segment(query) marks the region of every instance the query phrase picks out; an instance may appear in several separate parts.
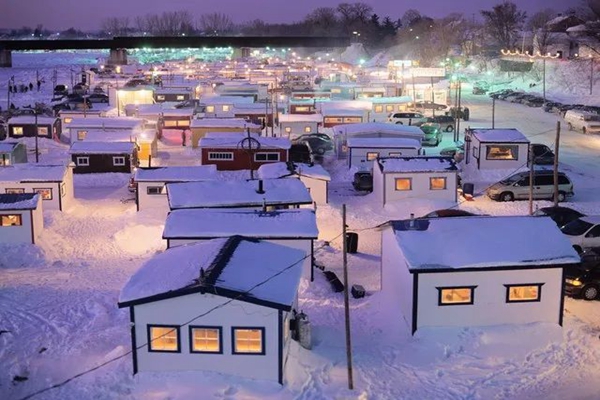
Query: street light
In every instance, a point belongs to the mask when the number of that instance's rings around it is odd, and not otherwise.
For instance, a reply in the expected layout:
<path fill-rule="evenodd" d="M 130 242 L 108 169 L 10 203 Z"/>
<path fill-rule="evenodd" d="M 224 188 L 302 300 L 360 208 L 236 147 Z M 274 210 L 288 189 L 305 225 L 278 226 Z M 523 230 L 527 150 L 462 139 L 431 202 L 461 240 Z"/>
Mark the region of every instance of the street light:
<path fill-rule="evenodd" d="M 546 59 L 555 59 L 560 57 L 559 52 L 552 56 L 550 52 L 543 54 L 539 51 L 534 54 L 530 54 L 528 50 L 524 53 L 517 50 L 513 52 L 509 50 L 501 49 L 501 54 L 505 56 L 511 56 L 528 57 L 532 62 L 536 59 L 542 59 L 543 63 L 543 96 L 544 102 L 546 99 Z M 593 60 L 592 62 L 592 69 L 593 67 Z M 590 95 L 591 93 L 591 87 L 590 89 Z"/>

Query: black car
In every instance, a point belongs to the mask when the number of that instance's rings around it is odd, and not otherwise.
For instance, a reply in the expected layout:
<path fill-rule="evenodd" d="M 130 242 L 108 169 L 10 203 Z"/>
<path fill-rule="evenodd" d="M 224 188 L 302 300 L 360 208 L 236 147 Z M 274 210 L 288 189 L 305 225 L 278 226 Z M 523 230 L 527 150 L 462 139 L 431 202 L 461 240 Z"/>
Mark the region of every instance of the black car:
<path fill-rule="evenodd" d="M 554 164 L 555 156 L 552 150 L 547 146 L 543 144 L 530 144 L 530 160 L 533 156 L 533 163 L 540 165 L 549 165 Z"/>
<path fill-rule="evenodd" d="M 108 103 L 109 101 L 109 96 L 105 94 L 95 93 L 94 93 L 86 97 L 92 103 Z"/>
<path fill-rule="evenodd" d="M 291 145 L 289 152 L 289 160 L 293 162 L 302 163 L 309 163 L 313 162 L 310 149 L 306 144 L 300 143 L 296 143 Z"/>
<path fill-rule="evenodd" d="M 415 102 L 415 107 L 418 108 L 436 110 L 445 110 L 448 108 L 447 105 L 435 103 L 431 101 L 419 101 Z"/>
<path fill-rule="evenodd" d="M 477 214 L 471 213 L 463 210 L 457 209 L 441 209 L 429 213 L 420 218 L 437 218 L 456 217 L 477 216 Z"/>
<path fill-rule="evenodd" d="M 548 216 L 556 223 L 559 228 L 585 215 L 576 210 L 567 207 L 557 206 L 552 206 L 550 207 L 544 207 L 537 210 L 533 215 L 540 216 Z"/>
<path fill-rule="evenodd" d="M 502 99 L 515 91 L 511 90 L 512 89 L 504 89 L 502 90 L 496 91 L 489 94 L 490 98 L 495 99 Z"/>
<path fill-rule="evenodd" d="M 325 153 L 334 149 L 333 142 L 330 137 L 324 134 L 307 134 L 297 137 L 299 138 L 294 139 L 294 143 L 305 144 L 310 148 L 312 154 L 321 155 L 325 154 Z"/>
<path fill-rule="evenodd" d="M 554 102 L 546 101 L 543 105 L 542 107 L 545 112 L 551 113 L 553 112 L 553 108 L 557 106 L 560 106 L 561 104 L 557 102 Z"/>
<path fill-rule="evenodd" d="M 565 271 L 566 280 L 565 285 L 565 294 L 574 297 L 581 297 L 586 300 L 593 300 L 597 299 L 600 292 L 600 255 L 590 249 L 580 254 L 581 260 L 581 264 L 566 268 Z"/>
<path fill-rule="evenodd" d="M 528 99 L 522 103 L 530 107 L 542 107 L 544 103 L 544 102 L 543 98 L 535 97 L 533 97 Z"/>
<path fill-rule="evenodd" d="M 54 89 L 53 94 L 54 96 L 58 96 L 63 95 L 63 96 L 68 94 L 68 88 L 66 85 L 62 85 L 56 85 Z"/>
<path fill-rule="evenodd" d="M 455 107 L 451 107 L 449 111 L 449 115 L 454 118 L 459 118 L 465 120 L 463 121 L 468 121 L 470 118 L 470 109 L 467 107 L 459 107 L 461 108 Z"/>
<path fill-rule="evenodd" d="M 373 192 L 373 177 L 371 172 L 367 171 L 359 171 L 354 174 L 354 178 L 352 184 L 355 190 L 360 191 L 364 191 Z"/>
<path fill-rule="evenodd" d="M 83 95 L 87 94 L 89 89 L 88 86 L 82 83 L 77 83 L 73 88 L 72 92 L 75 94 Z"/>
<path fill-rule="evenodd" d="M 448 132 L 452 132 L 454 129 L 455 122 L 455 118 L 449 115 L 438 115 L 440 116 L 428 117 L 426 121 L 427 122 L 436 123 L 440 125 L 444 131 Z"/>

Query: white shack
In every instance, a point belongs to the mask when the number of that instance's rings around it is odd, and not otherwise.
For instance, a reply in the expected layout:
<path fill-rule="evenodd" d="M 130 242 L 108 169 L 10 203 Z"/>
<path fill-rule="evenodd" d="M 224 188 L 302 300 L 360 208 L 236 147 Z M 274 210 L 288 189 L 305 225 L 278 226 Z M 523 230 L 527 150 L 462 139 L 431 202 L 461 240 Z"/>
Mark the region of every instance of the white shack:
<path fill-rule="evenodd" d="M 281 163 L 265 164 L 260 167 L 257 172 L 260 179 L 268 179 L 291 178 L 299 179 L 306 187 L 309 192 L 312 199 L 316 204 L 327 204 L 329 199 L 328 195 L 329 189 L 329 184 L 331 177 L 328 171 L 319 164 L 310 164 L 287 162 L 289 163 Z"/>
<path fill-rule="evenodd" d="M 581 262 L 579 256 L 551 219 L 546 217 L 511 216 L 507 217 L 466 217 L 422 219 L 391 222 L 382 233 L 382 289 L 392 295 L 412 333 L 423 327 L 450 326 L 479 326 L 509 324 L 525 324 L 537 322 L 555 323 L 562 326 L 563 314 L 564 267 Z"/>
<path fill-rule="evenodd" d="M 527 165 L 528 163 L 529 146 L 530 142 L 521 132 L 516 129 L 492 129 L 474 128 L 465 130 L 465 155 L 464 164 L 471 165 L 478 170 L 497 169 L 517 169 Z"/>
<path fill-rule="evenodd" d="M 417 156 L 421 154 L 421 141 L 417 139 L 398 137 L 352 137 L 347 139 L 348 158 L 348 168 L 357 167 L 361 169 L 371 169 L 373 161 L 381 157 L 398 157 Z"/>
<path fill-rule="evenodd" d="M 238 236 L 175 247 L 155 256 L 144 264 L 129 280 L 120 293 L 119 308 L 130 308 L 133 368 L 134 374 L 140 371 L 208 371 L 275 382 L 283 384 L 292 331 L 297 299 L 297 294 L 302 272 L 302 259 L 311 255 L 301 250 L 263 241 L 247 240 Z"/>
<path fill-rule="evenodd" d="M 301 135 L 315 133 L 319 133 L 319 127 L 323 125 L 323 116 L 320 114 L 279 114 L 278 118 L 279 124 L 279 135 L 293 139 Z"/>
<path fill-rule="evenodd" d="M 8 244 L 27 243 L 35 244 L 42 232 L 44 225 L 41 196 L 36 193 L 23 193 L 19 194 L 0 194 L 0 243 Z"/>
<path fill-rule="evenodd" d="M 373 167 L 373 192 L 382 206 L 393 201 L 411 198 L 457 201 L 457 193 L 458 171 L 453 159 L 448 157 L 403 157 L 377 160 Z"/>

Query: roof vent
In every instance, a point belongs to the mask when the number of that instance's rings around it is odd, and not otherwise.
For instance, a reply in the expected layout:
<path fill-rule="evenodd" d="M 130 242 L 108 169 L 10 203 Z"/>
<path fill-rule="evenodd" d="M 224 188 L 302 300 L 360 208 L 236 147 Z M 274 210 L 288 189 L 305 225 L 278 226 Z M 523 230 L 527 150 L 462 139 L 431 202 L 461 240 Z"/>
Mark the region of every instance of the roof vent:
<path fill-rule="evenodd" d="M 259 194 L 263 194 L 265 193 L 263 185 L 263 180 L 261 179 L 259 180 L 258 181 L 258 188 L 256 192 Z"/>

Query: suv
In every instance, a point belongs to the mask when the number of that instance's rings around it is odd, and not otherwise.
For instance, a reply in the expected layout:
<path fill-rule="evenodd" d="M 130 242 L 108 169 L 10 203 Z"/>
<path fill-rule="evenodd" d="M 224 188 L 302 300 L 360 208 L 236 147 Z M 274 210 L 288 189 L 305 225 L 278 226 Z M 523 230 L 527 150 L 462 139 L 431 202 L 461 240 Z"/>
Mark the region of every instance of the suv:
<path fill-rule="evenodd" d="M 447 132 L 452 132 L 454 129 L 455 122 L 455 118 L 449 115 L 440 115 L 436 116 L 427 118 L 426 122 L 431 122 L 440 124 L 443 130 Z"/>
<path fill-rule="evenodd" d="M 581 264 L 565 268 L 565 294 L 572 297 L 580 297 L 589 301 L 597 299 L 600 292 L 600 256 L 594 252 L 587 251 L 581 254 Z"/>
<path fill-rule="evenodd" d="M 312 154 L 321 155 L 325 154 L 326 152 L 334 149 L 334 145 L 332 140 L 328 135 L 319 133 L 314 133 L 312 134 L 305 134 L 300 136 L 293 140 L 293 143 L 307 144 Z"/>
<path fill-rule="evenodd" d="M 492 199 L 498 201 L 503 201 L 524 200 L 529 198 L 529 185 L 530 181 L 529 172 L 525 171 L 513 175 L 491 186 L 487 191 L 487 195 Z M 554 182 L 552 170 L 540 170 L 534 172 L 533 183 L 533 199 L 553 199 L 554 193 Z M 565 201 L 566 197 L 573 196 L 573 185 L 569 178 L 563 172 L 558 172 L 558 202 Z"/>
<path fill-rule="evenodd" d="M 564 119 L 567 124 L 569 130 L 580 130 L 584 133 L 600 133 L 600 117 L 596 114 L 591 113 L 582 111 L 574 110 L 567 110 L 564 116 Z"/>
<path fill-rule="evenodd" d="M 421 123 L 425 122 L 426 119 L 423 114 L 416 112 L 400 112 L 396 113 L 392 113 L 388 115 L 388 121 L 396 124 L 411 125 L 418 125 Z"/>
<path fill-rule="evenodd" d="M 547 146 L 543 144 L 530 144 L 530 161 L 533 157 L 533 163 L 541 165 L 544 164 L 554 164 L 555 156 L 552 150 Z"/>
<path fill-rule="evenodd" d="M 571 243 L 577 252 L 581 253 L 583 249 L 595 249 L 600 248 L 600 216 L 584 216 L 574 220 L 560 228 L 563 234 L 565 234 L 571 242 Z"/>
<path fill-rule="evenodd" d="M 68 93 L 68 87 L 65 85 L 59 84 L 61 85 L 56 85 L 53 91 L 53 95 L 56 96 L 66 96 Z"/>
<path fill-rule="evenodd" d="M 289 160 L 293 162 L 300 163 L 309 163 L 313 162 L 310 149 L 305 143 L 296 143 L 291 145 L 289 152 Z"/>
<path fill-rule="evenodd" d="M 422 145 L 434 146 L 438 146 L 440 142 L 441 142 L 443 138 L 443 134 L 440 125 L 436 123 L 432 123 L 428 122 L 420 125 L 421 130 L 424 132 L 424 136 L 422 140 Z"/>

